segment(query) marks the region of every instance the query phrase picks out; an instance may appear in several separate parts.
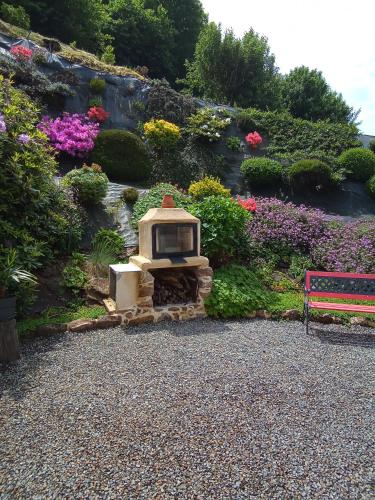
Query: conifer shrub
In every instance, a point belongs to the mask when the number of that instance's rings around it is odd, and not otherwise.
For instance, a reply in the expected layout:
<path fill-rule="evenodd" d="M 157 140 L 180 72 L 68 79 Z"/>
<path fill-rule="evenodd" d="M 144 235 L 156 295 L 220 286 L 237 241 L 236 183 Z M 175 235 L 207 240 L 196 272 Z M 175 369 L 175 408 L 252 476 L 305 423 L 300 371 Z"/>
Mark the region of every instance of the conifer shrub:
<path fill-rule="evenodd" d="M 138 199 L 139 195 L 138 190 L 134 188 L 130 187 L 123 190 L 122 194 L 122 198 L 124 202 L 130 205 L 134 205 Z"/>
<path fill-rule="evenodd" d="M 101 165 L 103 170 L 108 176 L 110 180 L 123 181 L 123 182 L 132 181 L 143 181 L 147 180 L 150 174 L 151 167 L 147 149 L 139 137 L 132 133 L 124 130 L 116 129 L 106 130 L 101 132 L 96 139 L 94 149 L 92 153 L 92 160 Z"/>
<path fill-rule="evenodd" d="M 105 90 L 106 84 L 105 80 L 97 77 L 90 79 L 90 90 L 93 94 L 97 95 L 101 95 L 103 94 Z"/>

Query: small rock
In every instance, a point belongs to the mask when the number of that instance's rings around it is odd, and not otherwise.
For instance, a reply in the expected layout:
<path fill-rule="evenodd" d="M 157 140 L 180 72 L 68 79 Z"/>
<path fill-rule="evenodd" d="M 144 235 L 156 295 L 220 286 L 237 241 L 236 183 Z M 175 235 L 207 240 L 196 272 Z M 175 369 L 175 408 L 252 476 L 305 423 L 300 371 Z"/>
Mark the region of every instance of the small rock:
<path fill-rule="evenodd" d="M 334 316 L 327 313 L 323 313 L 325 314 L 322 314 L 313 318 L 313 320 L 319 323 L 326 324 L 331 324 L 335 323 L 335 318 Z"/>
<path fill-rule="evenodd" d="M 101 329 L 109 328 L 120 325 L 122 321 L 122 319 L 121 315 L 107 315 L 102 317 L 95 320 L 95 324 L 96 328 Z"/>
<path fill-rule="evenodd" d="M 36 336 L 47 336 L 51 335 L 65 332 L 68 330 L 68 326 L 66 322 L 62 324 L 50 324 L 42 325 L 38 327 L 35 333 Z"/>
<path fill-rule="evenodd" d="M 375 322 L 368 319 L 364 317 L 352 317 L 350 320 L 350 324 L 354 326 L 361 326 L 366 327 L 375 328 Z"/>
<path fill-rule="evenodd" d="M 67 326 L 69 331 L 74 332 L 81 332 L 93 329 L 95 329 L 96 325 L 96 324 L 95 320 L 83 319 L 78 319 L 80 320 L 76 320 L 69 322 Z"/>
<path fill-rule="evenodd" d="M 291 310 L 286 310 L 286 311 L 282 313 L 281 317 L 284 319 L 291 320 L 300 320 L 301 318 L 301 312 L 296 309 L 289 309 Z"/>
<path fill-rule="evenodd" d="M 269 319 L 271 318 L 271 314 L 268 311 L 264 310 L 260 310 L 256 311 L 256 317 L 258 318 L 265 319 Z"/>

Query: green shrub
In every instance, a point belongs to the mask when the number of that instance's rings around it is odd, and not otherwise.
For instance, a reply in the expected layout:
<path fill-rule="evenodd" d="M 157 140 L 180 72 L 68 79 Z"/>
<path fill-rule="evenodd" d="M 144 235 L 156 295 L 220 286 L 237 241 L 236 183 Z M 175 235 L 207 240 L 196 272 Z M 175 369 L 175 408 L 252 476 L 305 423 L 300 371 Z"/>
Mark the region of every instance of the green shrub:
<path fill-rule="evenodd" d="M 228 149 L 234 152 L 238 152 L 240 150 L 241 146 L 241 141 L 238 137 L 234 136 L 229 136 L 226 142 L 226 144 Z"/>
<path fill-rule="evenodd" d="M 91 244 L 93 248 L 103 245 L 111 249 L 111 250 L 117 258 L 122 255 L 124 251 L 124 247 L 125 243 L 123 238 L 116 230 L 104 228 L 100 228 L 93 238 Z"/>
<path fill-rule="evenodd" d="M 102 95 L 103 94 L 105 90 L 106 84 L 105 80 L 97 77 L 90 79 L 90 91 L 94 94 L 98 95 Z"/>
<path fill-rule="evenodd" d="M 314 122 L 298 118 L 294 118 L 286 112 L 262 111 L 252 108 L 240 111 L 236 116 L 237 123 L 246 134 L 251 130 L 256 130 L 266 137 L 268 141 L 267 151 L 270 157 L 280 153 L 293 153 L 296 151 L 304 151 L 305 156 L 314 151 L 321 151 L 331 156 L 336 156 L 346 149 L 359 146 L 360 142 L 357 137 L 358 133 L 358 128 L 354 125 L 350 125 L 339 123 L 333 123 L 322 121 Z"/>
<path fill-rule="evenodd" d="M 0 7 L 0 15 L 3 20 L 11 24 L 26 30 L 30 30 L 30 17 L 22 6 L 14 6 L 10 4 L 3 2 Z"/>
<path fill-rule="evenodd" d="M 121 196 L 124 202 L 130 205 L 134 205 L 138 199 L 139 195 L 138 190 L 134 188 L 131 187 L 129 188 L 124 189 Z"/>
<path fill-rule="evenodd" d="M 139 137 L 132 133 L 124 130 L 114 129 L 102 131 L 95 140 L 95 146 L 91 156 L 94 162 L 100 164 L 111 180 L 125 181 L 143 181 L 149 178 L 151 167 L 150 160 L 145 146 Z"/>
<path fill-rule="evenodd" d="M 354 180 L 365 182 L 375 173 L 375 154 L 368 149 L 362 148 L 353 148 L 347 150 L 342 153 L 338 159 L 339 165 L 348 172 Z"/>
<path fill-rule="evenodd" d="M 72 256 L 63 270 L 62 275 L 62 285 L 76 296 L 79 296 L 86 287 L 88 283 L 88 277 L 87 273 L 84 268 L 85 268 L 86 259 L 85 255 L 75 252 Z"/>
<path fill-rule="evenodd" d="M 215 196 L 230 197 L 231 193 L 229 189 L 225 188 L 218 178 L 210 176 L 205 176 L 200 181 L 194 182 L 190 184 L 188 192 L 195 200 L 199 200 L 209 196 Z"/>
<path fill-rule="evenodd" d="M 216 196 L 210 196 L 191 205 L 188 210 L 201 220 L 201 244 L 202 254 L 213 260 L 214 264 L 236 254 L 242 244 L 245 231 L 246 222 L 251 218 L 249 212 L 242 207 L 235 201 L 227 198 Z"/>
<path fill-rule="evenodd" d="M 201 139 L 208 142 L 216 142 L 220 140 L 222 135 L 222 131 L 230 125 L 231 119 L 228 117 L 223 117 L 220 111 L 208 108 L 201 109 L 195 114 L 187 118 L 187 124 L 186 131 L 194 137 Z"/>
<path fill-rule="evenodd" d="M 82 235 L 82 220 L 81 213 L 66 192 L 57 186 L 54 180 L 57 165 L 45 136 L 37 128 L 40 118 L 39 110 L 32 100 L 23 92 L 14 88 L 12 84 L 0 75 L 0 103 L 2 130 L 0 137 L 0 253 L 2 245 L 18 249 L 17 266 L 28 271 L 32 271 L 42 266 L 45 261 L 55 259 L 57 254 L 64 254 L 73 250 L 78 244 Z M 17 140 L 22 133 L 24 142 Z"/>
<path fill-rule="evenodd" d="M 218 269 L 214 272 L 213 283 L 213 288 L 210 295 L 205 301 L 205 305 L 208 315 L 217 318 L 236 318 L 247 317 L 253 312 L 260 309 L 265 309 L 269 301 L 270 293 L 264 289 L 261 282 L 255 273 L 239 265 L 233 264 Z"/>
<path fill-rule="evenodd" d="M 315 267 L 309 257 L 301 254 L 293 254 L 290 259 L 290 264 L 288 274 L 293 278 L 300 282 L 304 281 L 305 271 L 310 270 L 314 270 Z"/>
<path fill-rule="evenodd" d="M 75 169 L 67 173 L 62 180 L 62 186 L 72 189 L 73 192 L 80 204 L 87 206 L 99 204 L 106 195 L 108 187 L 108 177 L 103 173 L 98 165 L 93 164 L 91 167 L 85 165 L 79 169 Z"/>
<path fill-rule="evenodd" d="M 260 185 L 268 185 L 277 183 L 281 180 L 282 172 L 282 167 L 280 163 L 265 157 L 261 157 L 257 158 L 253 158 L 245 160 L 240 167 L 241 171 L 244 175 L 249 185 L 255 186 Z"/>
<path fill-rule="evenodd" d="M 369 143 L 369 148 L 374 154 L 375 152 L 375 140 L 371 140 Z"/>
<path fill-rule="evenodd" d="M 333 181 L 332 176 L 332 171 L 330 167 L 322 161 L 312 159 L 310 160 L 302 160 L 292 165 L 288 170 L 288 176 L 290 183 L 293 187 L 302 189 L 305 188 L 316 189 L 318 186 L 325 187 L 331 186 Z"/>
<path fill-rule="evenodd" d="M 173 185 L 166 183 L 161 183 L 154 186 L 143 196 L 138 199 L 134 206 L 133 211 L 132 224 L 137 229 L 139 220 L 146 214 L 149 209 L 162 207 L 161 206 L 164 194 L 173 195 L 176 207 L 181 208 L 187 208 L 190 202 L 189 197 L 184 194 Z"/>
<path fill-rule="evenodd" d="M 367 190 L 370 196 L 375 199 L 375 173 L 368 181 L 366 186 L 367 188 Z"/>

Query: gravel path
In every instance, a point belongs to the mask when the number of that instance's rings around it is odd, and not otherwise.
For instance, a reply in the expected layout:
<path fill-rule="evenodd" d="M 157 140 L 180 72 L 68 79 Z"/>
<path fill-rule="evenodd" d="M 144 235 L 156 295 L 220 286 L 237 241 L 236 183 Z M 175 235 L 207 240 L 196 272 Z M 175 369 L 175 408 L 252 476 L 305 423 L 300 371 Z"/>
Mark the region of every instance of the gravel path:
<path fill-rule="evenodd" d="M 2 394 L 0 402 L 0 498 L 129 498 L 156 499 L 339 498 L 373 498 L 375 485 L 373 428 L 375 421 L 373 407 L 375 368 L 375 336 L 370 330 L 324 326 L 307 338 L 301 324 L 258 320 L 228 322 L 206 321 L 171 323 L 58 336 L 25 345 L 22 360 L 0 375 Z"/>

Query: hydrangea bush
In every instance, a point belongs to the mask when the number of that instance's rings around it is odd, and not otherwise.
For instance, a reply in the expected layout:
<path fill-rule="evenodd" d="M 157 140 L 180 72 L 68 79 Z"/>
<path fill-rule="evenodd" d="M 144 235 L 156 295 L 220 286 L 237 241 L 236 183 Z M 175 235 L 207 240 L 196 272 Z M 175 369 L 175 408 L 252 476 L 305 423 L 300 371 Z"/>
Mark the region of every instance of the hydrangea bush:
<path fill-rule="evenodd" d="M 99 133 L 99 124 L 91 120 L 86 116 L 81 114 L 75 114 L 63 113 L 63 115 L 53 120 L 48 117 L 44 117 L 38 127 L 43 132 L 46 134 L 51 144 L 57 151 L 66 153 L 71 156 L 75 157 L 84 158 L 93 150 L 95 139 Z"/>

